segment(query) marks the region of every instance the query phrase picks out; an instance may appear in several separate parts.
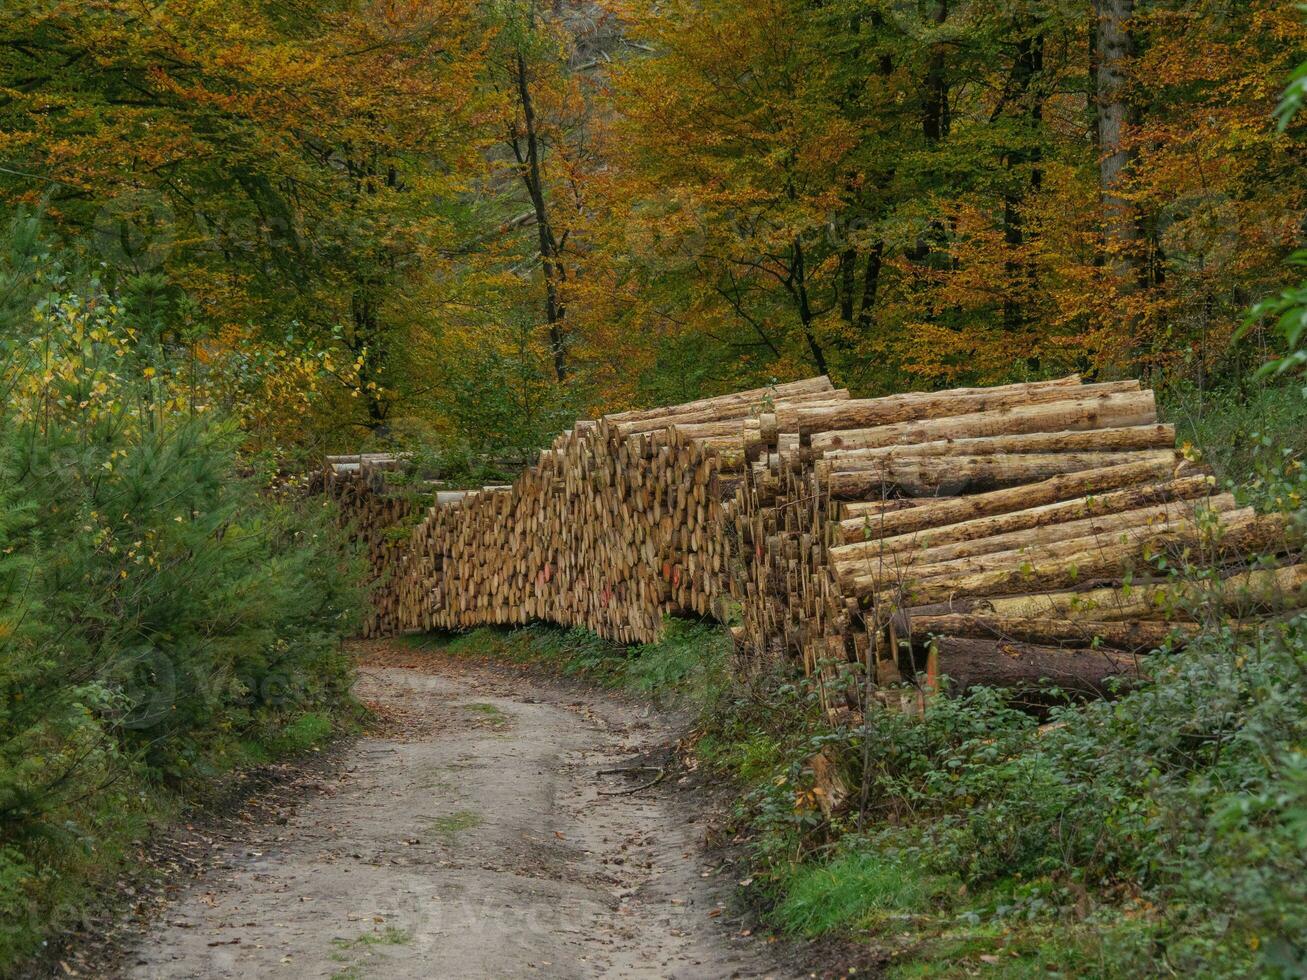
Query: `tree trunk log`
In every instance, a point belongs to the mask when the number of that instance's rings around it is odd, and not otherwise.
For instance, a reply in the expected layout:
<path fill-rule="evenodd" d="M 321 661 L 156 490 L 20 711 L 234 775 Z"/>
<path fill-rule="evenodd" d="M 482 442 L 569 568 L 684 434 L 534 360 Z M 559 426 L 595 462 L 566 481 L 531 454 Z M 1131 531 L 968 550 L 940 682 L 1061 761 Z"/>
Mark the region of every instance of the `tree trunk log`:
<path fill-rule="evenodd" d="M 1175 445 L 1175 428 L 1171 425 L 1150 425 L 1082 431 L 1041 432 L 1016 435 L 942 440 L 912 445 L 896 445 L 866 449 L 832 450 L 822 454 L 821 459 L 830 461 L 872 459 L 887 457 L 900 458 L 927 456 L 979 456 L 997 454 L 1028 454 L 1074 452 L 1116 452 L 1132 450 L 1173 449 Z"/>
<path fill-rule="evenodd" d="M 916 532 L 867 541 L 865 535 L 878 529 L 874 523 L 865 519 L 840 522 L 840 536 L 847 542 L 850 531 L 856 528 L 861 535 L 848 546 L 831 549 L 831 560 L 896 553 L 982 539 L 1065 522 L 1135 510 L 1141 507 L 1177 501 L 1198 501 L 1210 494 L 1215 482 L 1211 476 L 1196 476 L 1096 495 L 951 524 Z"/>
<path fill-rule="evenodd" d="M 1169 462 L 1133 463 L 1059 476 L 1035 484 L 953 500 L 923 501 L 910 509 L 884 514 L 871 525 L 844 523 L 841 528 L 845 537 L 856 529 L 875 538 L 888 537 L 944 527 L 987 516 L 1020 512 L 1057 502 L 1077 501 L 1089 495 L 1173 479 L 1177 467 Z"/>
<path fill-rule="evenodd" d="M 872 448 L 901 444 L 928 442 L 951 438 L 965 438 L 1069 430 L 1084 430 L 1156 424 L 1155 400 L 1152 391 L 1127 391 L 1080 398 L 1069 393 L 1067 399 L 1055 402 L 979 413 L 835 432 L 821 432 L 811 437 L 813 451 L 823 452 L 834 449 Z"/>
<path fill-rule="evenodd" d="M 1138 660 L 1133 656 L 1104 649 L 1069 649 L 1021 643 L 949 636 L 934 638 L 931 642 L 935 676 L 941 678 L 940 685 L 950 693 L 958 693 L 979 686 L 992 686 L 1034 693 L 1056 689 L 1079 696 L 1106 697 L 1112 694 L 1111 680 L 1126 681 L 1139 678 Z"/>
<path fill-rule="evenodd" d="M 915 497 L 983 492 L 1048 479 L 1056 475 L 1100 469 L 1110 465 L 1140 463 L 1177 467 L 1183 460 L 1172 449 L 1121 453 L 1060 453 L 1021 455 L 886 458 L 860 462 L 841 460 L 830 464 L 818 463 L 818 477 L 825 475 L 825 488 L 832 499 L 879 499 L 898 491 Z"/>
<path fill-rule="evenodd" d="M 901 634 L 917 636 L 934 635 L 1020 642 L 1091 649 L 1101 645 L 1132 653 L 1145 653 L 1159 648 L 1169 640 L 1178 646 L 1186 644 L 1198 631 L 1198 626 L 1157 621 L 1103 622 L 1042 619 L 1015 619 L 982 614 L 946 614 L 914 617 L 905 616 Z"/>
<path fill-rule="evenodd" d="M 1227 514 L 1236 508 L 1234 495 L 1224 494 L 1194 502 L 1183 501 L 1063 522 L 1038 525 L 1028 529 L 926 548 L 910 549 L 903 548 L 887 553 L 875 547 L 887 542 L 870 542 L 830 549 L 829 562 L 842 575 L 854 567 L 871 574 L 877 565 L 891 565 L 901 568 L 935 565 L 952 561 L 1030 549 L 1037 551 L 1047 545 L 1079 539 L 1099 539 L 1108 544 L 1123 532 L 1148 530 L 1185 521 L 1194 522 L 1202 513 Z"/>
<path fill-rule="evenodd" d="M 996 562 L 1019 561 L 1018 566 L 1001 566 L 991 571 L 950 573 L 939 571 L 942 566 L 930 566 L 931 577 L 918 581 L 921 569 L 910 569 L 901 588 L 912 605 L 943 601 L 951 597 L 963 598 L 1028 593 L 1032 588 L 1059 589 L 1098 579 L 1120 580 L 1129 572 L 1149 569 L 1151 556 L 1164 554 L 1170 549 L 1199 549 L 1198 564 L 1219 564 L 1251 554 L 1274 553 L 1287 549 L 1288 521 L 1281 515 L 1241 515 L 1223 526 L 1219 539 L 1211 542 L 1209 533 L 1189 522 L 1103 545 L 1095 537 L 1048 547 L 1048 557 L 1003 553 L 1002 557 L 992 556 Z M 875 595 L 887 584 L 884 575 L 861 575 L 855 578 L 848 592 L 862 600 Z M 1069 546 L 1076 549 L 1070 556 L 1062 553 Z"/>
<path fill-rule="evenodd" d="M 1057 382 L 1006 386 L 999 388 L 948 391 L 935 393 L 914 393 L 883 398 L 850 400 L 838 405 L 816 406 L 800 406 L 787 410 L 778 421 L 786 431 L 797 431 L 804 440 L 815 433 L 864 428 L 1000 410 L 1060 401 L 1068 397 L 1089 397 L 1108 393 L 1139 392 L 1138 381 L 1115 382 L 1069 387 L 1074 379 L 1062 379 Z"/>

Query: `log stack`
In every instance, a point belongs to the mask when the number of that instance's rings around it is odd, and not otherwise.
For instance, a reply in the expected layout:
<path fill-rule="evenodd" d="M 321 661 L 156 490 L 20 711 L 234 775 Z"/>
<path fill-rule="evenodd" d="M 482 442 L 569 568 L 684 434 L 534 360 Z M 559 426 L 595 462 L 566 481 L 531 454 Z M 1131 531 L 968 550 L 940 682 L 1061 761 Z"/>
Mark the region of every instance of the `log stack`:
<path fill-rule="evenodd" d="M 1282 516 L 1255 514 L 1215 488 L 1210 472 L 1176 452 L 1174 428 L 1158 423 L 1154 395 L 1133 381 L 1084 384 L 1075 376 L 1049 381 L 854 400 L 822 378 L 576 423 L 511 485 L 437 492 L 401 547 L 373 547 L 388 576 L 376 595 L 376 632 L 546 621 L 582 627 L 624 644 L 655 641 L 666 614 L 708 616 L 732 622 L 742 670 L 762 670 L 797 663 L 822 681 L 834 712 L 855 675 L 881 686 L 948 675 L 957 687 L 988 683 L 1099 692 L 1109 678 L 1134 673 L 1137 653 L 1191 636 L 1201 609 L 1227 607 L 1235 617 L 1268 615 L 1307 604 L 1307 568 Z M 1179 564 L 1203 569 L 1212 582 L 1199 603 L 1195 585 L 1175 585 L 1169 573 Z"/>
<path fill-rule="evenodd" d="M 423 520 L 418 523 L 380 604 L 379 619 L 409 629 L 458 629 L 487 624 L 517 624 L 539 619 L 584 628 L 621 643 L 651 642 L 660 637 L 665 614 L 726 616 L 720 600 L 727 594 L 726 502 L 732 498 L 750 460 L 758 458 L 774 431 L 776 412 L 804 404 L 823 404 L 849 398 L 824 377 L 662 408 L 620 413 L 581 423 L 559 437 L 512 485 L 438 494 Z"/>
<path fill-rule="evenodd" d="M 366 560 L 371 592 L 370 607 L 362 623 L 361 632 L 366 637 L 389 635 L 402 629 L 394 607 L 391 582 L 395 569 L 401 566 L 408 554 L 408 537 L 405 529 L 423 506 L 422 500 L 411 492 L 405 492 L 387 478 L 406 467 L 405 458 L 388 453 L 366 453 L 327 457 L 325 466 L 309 489 L 324 493 L 336 502 L 340 519 L 356 542 L 362 557 Z"/>
<path fill-rule="evenodd" d="M 1102 691 L 1108 678 L 1137 672 L 1137 656 L 1170 639 L 1181 645 L 1210 601 L 1170 581 L 1180 565 L 1203 570 L 1231 600 L 1236 618 L 1307 605 L 1301 549 L 1281 515 L 1258 515 L 1216 490 L 1211 472 L 1176 452 L 1173 427 L 1158 424 L 1153 394 L 1132 381 L 1087 385 L 1072 377 L 1049 382 L 852 400 L 833 406 L 802 406 L 778 414 L 777 458 L 770 466 L 755 466 L 737 496 L 736 511 L 746 517 L 756 567 L 736 585 L 745 614 L 736 632 L 746 665 L 769 666 L 786 657 L 800 659 L 808 673 L 830 681 L 830 707 L 855 696 L 840 686 L 848 665 L 866 664 L 871 680 L 881 685 L 923 677 L 934 687 L 945 674 L 956 688 L 982 683 L 1036 689 L 1055 685 L 1074 692 Z M 1279 567 L 1254 569 L 1253 556 Z"/>

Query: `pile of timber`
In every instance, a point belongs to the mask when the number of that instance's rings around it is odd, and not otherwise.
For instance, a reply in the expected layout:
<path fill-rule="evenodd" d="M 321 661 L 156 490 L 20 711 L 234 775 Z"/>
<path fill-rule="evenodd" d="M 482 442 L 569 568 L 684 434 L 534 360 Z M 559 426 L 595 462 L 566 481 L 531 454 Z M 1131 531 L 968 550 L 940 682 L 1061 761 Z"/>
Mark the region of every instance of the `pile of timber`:
<path fill-rule="evenodd" d="M 1158 424 L 1154 395 L 1133 381 L 1086 385 L 1072 377 L 1049 382 L 904 395 L 778 412 L 776 449 L 752 465 L 734 505 L 746 553 L 735 589 L 744 614 L 736 633 L 747 667 L 798 657 L 808 673 L 828 681 L 831 710 L 860 696 L 848 689 L 849 665 L 865 665 L 869 679 L 881 689 L 924 676 L 933 687 L 944 674 L 959 689 L 981 684 L 1102 693 L 1111 677 L 1136 675 L 1139 654 L 1192 635 L 1195 618 L 1224 603 L 1233 618 L 1244 619 L 1307 605 L 1307 567 L 1282 515 L 1258 515 L 1216 488 L 1211 472 L 1176 452 L 1174 428 Z M 1207 589 L 1176 585 L 1171 572 L 1181 565 L 1199 569 L 1215 581 Z"/>
<path fill-rule="evenodd" d="M 742 671 L 799 665 L 821 681 L 832 712 L 864 695 L 867 684 L 891 692 L 899 681 L 937 685 L 942 674 L 962 688 L 981 683 L 1099 693 L 1112 677 L 1136 673 L 1138 654 L 1168 641 L 1181 645 L 1205 610 L 1221 608 L 1240 620 L 1307 606 L 1307 566 L 1283 516 L 1256 514 L 1216 488 L 1210 471 L 1176 452 L 1174 428 L 1158 423 L 1154 395 L 1133 381 L 1084 384 L 1074 376 L 1046 382 L 854 399 L 823 377 L 656 409 L 619 413 L 575 424 L 510 485 L 435 492 L 400 544 L 391 536 L 372 549 L 385 576 L 375 593 L 374 632 L 550 621 L 627 643 L 656 641 L 666 614 L 715 617 L 732 625 Z M 1180 565 L 1205 569 L 1208 585 L 1176 584 L 1170 571 Z M 374 477 L 351 478 L 361 494 L 377 491 Z"/>
<path fill-rule="evenodd" d="M 732 499 L 747 467 L 775 438 L 776 414 L 806 404 L 827 404 L 849 398 L 824 377 L 660 408 L 619 413 L 579 423 L 562 435 L 511 485 L 437 493 L 424 519 L 414 528 L 403 559 L 379 601 L 378 619 L 412 629 L 458 629 L 487 624 L 520 624 L 539 619 L 584 628 L 621 643 L 652 642 L 660 638 L 665 614 L 725 617 L 720 601 L 728 594 L 725 502 Z"/>
<path fill-rule="evenodd" d="M 347 527 L 367 565 L 368 579 L 372 588 L 371 602 L 361 627 L 362 636 L 369 637 L 388 635 L 402 631 L 403 627 L 395 617 L 390 600 L 394 570 L 402 565 L 408 552 L 408 537 L 404 529 L 423 508 L 423 500 L 410 492 L 402 492 L 387 478 L 406 467 L 406 459 L 389 453 L 366 453 L 350 455 L 327 456 L 325 467 L 310 486 L 310 492 L 324 493 L 336 502 L 341 523 Z"/>

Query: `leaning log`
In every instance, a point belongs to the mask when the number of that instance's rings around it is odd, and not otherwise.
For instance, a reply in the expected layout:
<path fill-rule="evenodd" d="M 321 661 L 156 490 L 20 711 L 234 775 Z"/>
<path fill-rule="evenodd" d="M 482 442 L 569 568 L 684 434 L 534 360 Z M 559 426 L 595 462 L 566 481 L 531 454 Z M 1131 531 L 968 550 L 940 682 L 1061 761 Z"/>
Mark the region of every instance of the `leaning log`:
<path fill-rule="evenodd" d="M 1183 503 L 1155 506 L 1043 526 L 919 550 L 877 555 L 873 549 L 879 542 L 830 549 L 830 564 L 840 581 L 848 583 L 861 573 L 892 578 L 909 573 L 921 579 L 937 572 L 988 571 L 1003 564 L 1018 565 L 1043 557 L 1075 554 L 1086 549 L 1115 542 L 1124 534 L 1144 534 L 1203 521 L 1205 515 L 1217 515 L 1222 522 L 1253 515 L 1252 508 L 1237 511 L 1234 495 L 1224 494 L 1204 499 L 1197 508 Z"/>
<path fill-rule="evenodd" d="M 923 603 L 908 609 L 910 615 L 940 615 L 952 612 L 981 612 L 1007 618 L 1040 618 L 1119 622 L 1131 619 L 1188 621 L 1212 612 L 1241 619 L 1307 608 L 1307 564 L 1296 564 L 1274 569 L 1245 569 L 1225 576 L 1215 582 L 1175 582 L 1147 583 L 1082 590 L 1055 591 L 1010 596 L 947 598 L 928 606 Z"/>
<path fill-rule="evenodd" d="M 924 530 L 876 538 L 865 542 L 860 536 L 850 541 L 842 521 L 840 535 L 850 546 L 831 549 L 831 558 L 836 561 L 853 558 L 897 553 L 983 539 L 1088 518 L 1126 512 L 1149 506 L 1178 501 L 1197 501 L 1209 495 L 1215 484 L 1214 478 L 1209 476 L 1192 476 L 1168 481 L 1083 497 L 955 523 Z M 876 528 L 868 519 L 861 522 L 849 521 L 848 530 L 856 528 L 864 534 Z"/>
<path fill-rule="evenodd" d="M 1205 561 L 1220 564 L 1247 554 L 1280 552 L 1290 547 L 1288 520 L 1282 515 L 1253 515 L 1239 518 L 1223 526 L 1219 538 L 1214 538 L 1206 529 L 1188 524 L 1138 536 L 1099 547 L 1092 541 L 1090 550 L 1064 556 L 1059 554 L 1046 560 L 1022 558 L 1018 567 L 1001 567 L 991 571 L 940 574 L 920 582 L 912 580 L 911 573 L 901 590 L 916 604 L 939 602 L 953 596 L 997 596 L 1028 592 L 1035 584 L 1050 588 L 1068 588 L 1089 580 L 1122 578 L 1127 572 L 1149 568 L 1153 556 L 1165 554 L 1168 549 L 1206 551 Z M 879 574 L 858 576 L 849 591 L 860 599 L 874 596 L 886 582 Z"/>

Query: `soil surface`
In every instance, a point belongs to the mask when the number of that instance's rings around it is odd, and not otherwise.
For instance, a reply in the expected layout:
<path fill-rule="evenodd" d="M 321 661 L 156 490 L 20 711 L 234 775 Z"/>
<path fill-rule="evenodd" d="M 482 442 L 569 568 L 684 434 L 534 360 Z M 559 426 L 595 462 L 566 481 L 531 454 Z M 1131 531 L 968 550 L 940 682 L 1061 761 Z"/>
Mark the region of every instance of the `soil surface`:
<path fill-rule="evenodd" d="M 776 947 L 750 932 L 730 904 L 737 873 L 705 844 L 703 799 L 675 763 L 675 724 L 647 707 L 613 695 L 509 669 L 408 651 L 397 645 L 373 648 L 360 672 L 358 693 L 381 720 L 377 729 L 345 749 L 335 764 L 316 774 L 314 791 L 225 843 L 219 859 L 171 901 L 152 929 L 126 950 L 121 972 L 133 978 L 321 977 L 348 980 L 367 978 L 791 977 L 807 971 L 777 965 Z"/>

